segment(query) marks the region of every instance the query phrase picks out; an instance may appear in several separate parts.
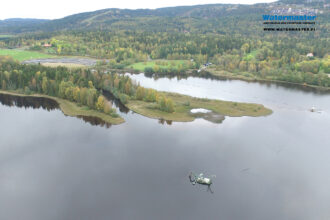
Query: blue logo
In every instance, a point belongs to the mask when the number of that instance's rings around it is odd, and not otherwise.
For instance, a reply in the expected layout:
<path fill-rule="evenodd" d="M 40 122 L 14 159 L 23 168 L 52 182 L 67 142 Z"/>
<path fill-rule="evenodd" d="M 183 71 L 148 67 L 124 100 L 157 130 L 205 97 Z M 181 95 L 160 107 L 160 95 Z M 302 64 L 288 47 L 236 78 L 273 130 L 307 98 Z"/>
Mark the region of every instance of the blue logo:
<path fill-rule="evenodd" d="M 290 15 L 286 16 L 282 15 L 263 15 L 263 20 L 266 21 L 307 21 L 305 20 L 311 21 L 315 21 L 317 16 L 303 15 Z"/>

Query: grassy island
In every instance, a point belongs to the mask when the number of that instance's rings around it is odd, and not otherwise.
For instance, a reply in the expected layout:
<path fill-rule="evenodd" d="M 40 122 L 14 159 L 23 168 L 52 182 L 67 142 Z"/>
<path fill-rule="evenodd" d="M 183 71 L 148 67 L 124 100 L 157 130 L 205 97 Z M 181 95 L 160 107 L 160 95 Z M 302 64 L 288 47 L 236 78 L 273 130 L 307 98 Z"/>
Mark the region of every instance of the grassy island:
<path fill-rule="evenodd" d="M 174 105 L 175 111 L 171 113 L 159 110 L 156 104 L 138 100 L 131 100 L 125 105 L 130 109 L 135 112 L 147 117 L 161 119 L 183 122 L 193 121 L 195 118 L 191 113 L 190 115 L 190 110 L 196 108 L 204 108 L 220 114 L 222 115 L 235 117 L 246 116 L 251 116 L 255 117 L 260 116 L 265 116 L 271 114 L 272 110 L 264 107 L 263 105 L 250 103 L 242 103 L 208 99 L 202 98 L 197 98 L 185 95 L 183 95 L 176 93 L 158 92 L 174 101 Z"/>
<path fill-rule="evenodd" d="M 15 91 L 6 91 L 0 90 L 0 94 L 4 94 L 23 97 L 39 97 L 51 99 L 56 101 L 59 105 L 61 110 L 65 115 L 74 117 L 79 116 L 88 116 L 95 117 L 99 118 L 108 123 L 116 125 L 116 124 L 120 124 L 125 122 L 123 118 L 119 117 L 112 117 L 112 116 L 89 108 L 85 106 L 80 106 L 77 104 L 61 98 L 40 94 L 34 94 L 28 95 L 19 93 Z"/>

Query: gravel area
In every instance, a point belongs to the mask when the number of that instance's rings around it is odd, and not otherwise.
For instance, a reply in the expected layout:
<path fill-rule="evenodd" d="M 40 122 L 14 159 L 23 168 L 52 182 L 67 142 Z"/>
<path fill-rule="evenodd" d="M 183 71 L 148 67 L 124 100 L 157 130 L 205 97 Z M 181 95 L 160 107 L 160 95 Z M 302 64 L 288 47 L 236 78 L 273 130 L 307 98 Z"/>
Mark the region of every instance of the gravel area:
<path fill-rule="evenodd" d="M 96 59 L 82 58 L 49 58 L 45 59 L 36 59 L 24 61 L 21 63 L 26 64 L 51 63 L 70 63 L 83 65 L 90 66 L 96 65 L 97 61 Z"/>

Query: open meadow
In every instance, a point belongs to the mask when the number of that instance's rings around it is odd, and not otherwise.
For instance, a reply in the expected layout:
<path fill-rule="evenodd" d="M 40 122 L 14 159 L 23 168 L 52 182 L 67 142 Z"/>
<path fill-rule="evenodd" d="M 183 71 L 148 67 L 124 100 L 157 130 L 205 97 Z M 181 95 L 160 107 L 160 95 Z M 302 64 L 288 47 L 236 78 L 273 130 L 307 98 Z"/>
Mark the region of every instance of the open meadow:
<path fill-rule="evenodd" d="M 29 60 L 32 59 L 49 58 L 54 57 L 54 55 L 51 55 L 38 52 L 33 51 L 29 51 L 16 49 L 0 49 L 0 56 L 9 56 L 16 60 L 21 61 Z"/>

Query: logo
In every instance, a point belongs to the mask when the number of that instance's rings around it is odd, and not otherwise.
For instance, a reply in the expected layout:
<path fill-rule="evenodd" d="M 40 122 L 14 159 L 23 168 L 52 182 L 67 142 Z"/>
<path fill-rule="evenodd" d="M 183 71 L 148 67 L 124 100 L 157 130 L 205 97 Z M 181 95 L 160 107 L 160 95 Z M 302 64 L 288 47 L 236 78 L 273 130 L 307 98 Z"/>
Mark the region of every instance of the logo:
<path fill-rule="evenodd" d="M 264 31 L 316 31 L 315 26 L 317 18 L 317 9 L 301 9 L 283 8 L 272 10 L 270 14 L 262 14 L 262 18 L 264 26 Z"/>

